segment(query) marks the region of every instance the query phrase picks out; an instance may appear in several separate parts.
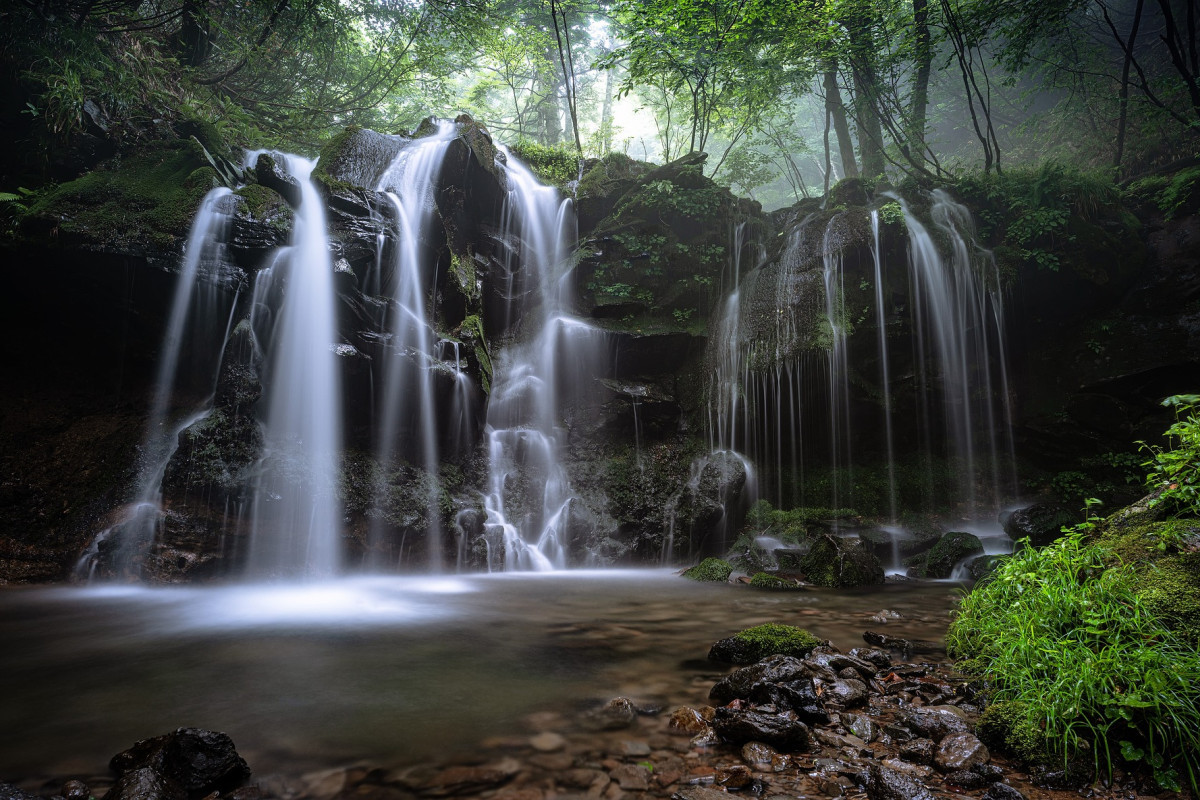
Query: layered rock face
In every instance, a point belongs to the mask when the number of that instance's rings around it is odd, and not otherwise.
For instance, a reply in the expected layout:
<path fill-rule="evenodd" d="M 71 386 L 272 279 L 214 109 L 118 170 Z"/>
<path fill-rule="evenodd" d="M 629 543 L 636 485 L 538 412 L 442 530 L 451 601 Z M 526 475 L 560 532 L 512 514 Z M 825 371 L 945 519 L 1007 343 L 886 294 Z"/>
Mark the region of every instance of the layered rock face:
<path fill-rule="evenodd" d="M 1179 390 L 1200 359 L 1190 218 L 1140 228 L 1124 218 L 1098 223 L 1122 234 L 1086 257 L 1093 269 L 981 277 L 980 320 L 1004 307 L 1004 342 L 988 333 L 960 402 L 951 392 L 929 319 L 934 289 L 911 265 L 921 230 L 948 262 L 955 242 L 938 227 L 938 200 L 899 210 L 898 198 L 847 183 L 823 206 L 811 200 L 770 216 L 704 178 L 702 155 L 656 168 L 615 154 L 586 164 L 574 198 L 579 247 L 562 278 L 569 314 L 594 330 L 604 355 L 586 373 L 570 372 L 572 403 L 557 406 L 558 458 L 571 488 L 561 521 L 569 565 L 679 561 L 728 549 L 753 498 L 788 506 L 850 507 L 885 518 L 900 508 L 986 508 L 1002 467 L 981 456 L 987 442 L 1006 459 L 1007 418 L 1014 422 L 1018 452 L 1051 463 L 1111 449 L 1158 424 L 1154 401 Z M 5 293 L 5 357 L 14 390 L 2 400 L 4 528 L 0 533 L 0 579 L 15 581 L 63 580 L 87 551 L 93 575 L 169 582 L 237 575 L 248 548 L 248 508 L 264 466 L 263 356 L 252 324 L 255 279 L 292 232 L 302 194 L 270 153 L 245 164 L 210 141 L 157 142 L 41 196 L 8 244 L 10 291 Z M 486 495 L 498 490 L 508 508 L 533 510 L 540 490 L 534 474 L 508 474 L 495 490 L 485 427 L 499 360 L 538 333 L 512 309 L 537 301 L 527 242 L 513 234 L 505 156 L 480 124 L 458 119 L 432 186 L 435 220 L 416 241 L 432 352 L 419 352 L 392 340 L 398 223 L 394 203 L 376 186 L 398 153 L 437 129 L 433 122 L 409 136 L 350 129 L 327 144 L 313 176 L 328 224 L 336 297 L 336 343 L 345 448 L 337 481 L 346 565 L 422 568 L 435 550 L 442 565 L 496 566 Z M 229 310 L 218 370 L 176 386 L 172 419 L 198 407 L 208 412 L 178 433 L 176 452 L 163 469 L 160 518 L 154 540 L 118 557 L 124 504 L 136 495 L 146 412 L 187 223 L 205 191 L 220 183 L 234 184 L 226 259 L 211 275 Z M 397 421 L 386 458 L 378 448 L 385 364 L 405 381 L 428 378 L 434 408 L 462 411 Z M 959 405 L 990 402 L 991 424 L 955 432 Z M 417 457 L 430 425 L 439 458 L 434 466 Z M 975 467 L 961 478 L 964 440 Z M 1112 320 L 1093 332 L 1083 320 Z"/>

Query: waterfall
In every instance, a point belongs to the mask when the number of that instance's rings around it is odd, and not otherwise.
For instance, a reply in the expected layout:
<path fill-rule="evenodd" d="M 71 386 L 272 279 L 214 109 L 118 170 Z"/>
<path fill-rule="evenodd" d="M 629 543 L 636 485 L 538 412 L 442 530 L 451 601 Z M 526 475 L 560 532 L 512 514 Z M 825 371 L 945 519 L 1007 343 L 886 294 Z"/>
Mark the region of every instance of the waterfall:
<path fill-rule="evenodd" d="M 524 272 L 524 293 L 510 280 L 506 318 L 519 320 L 519 339 L 498 352 L 485 430 L 488 442 L 488 476 L 485 533 L 490 543 L 489 568 L 502 544 L 504 570 L 548 570 L 568 567 L 568 527 L 573 493 L 560 457 L 566 434 L 559 414 L 587 394 L 600 373 L 609 338 L 604 332 L 570 314 L 572 259 L 576 235 L 574 211 L 570 199 L 562 199 L 556 189 L 539 184 L 533 174 L 508 153 L 505 167 L 509 188 L 504 214 L 504 237 L 520 243 L 520 267 Z M 508 274 L 514 276 L 518 270 L 509 263 Z"/>
<path fill-rule="evenodd" d="M 341 446 L 340 377 L 336 360 L 337 337 L 334 308 L 334 275 L 322 200 L 310 176 L 316 162 L 292 155 L 275 156 L 299 184 L 301 196 L 288 246 L 278 252 L 270 266 L 257 274 L 252 322 L 257 340 L 263 344 L 267 367 L 263 382 L 266 408 L 264 470 L 254 490 L 248 571 L 263 575 L 330 575 L 340 570 L 342 513 L 338 492 Z"/>
<path fill-rule="evenodd" d="M 121 571 L 136 570 L 135 559 L 155 539 L 161 518 L 162 482 L 167 466 L 177 446 L 179 433 L 208 413 L 214 383 L 220 368 L 220 358 L 236 305 L 236 292 L 232 295 L 222 273 L 227 263 L 225 253 L 231 214 L 230 190 L 222 187 L 207 192 L 191 225 L 165 331 L 141 453 L 141 462 L 135 498 L 121 522 L 101 532 L 87 549 L 76 568 L 77 577 L 92 578 L 101 546 L 116 534 L 118 552 L 114 562 Z M 205 393 L 183 419 L 170 419 L 172 409 L 180 394 L 193 395 L 198 391 Z M 179 376 L 181 360 L 189 367 L 183 378 Z"/>
<path fill-rule="evenodd" d="M 898 506 L 895 451 L 892 418 L 892 396 L 887 335 L 887 317 L 884 290 L 885 279 L 880 234 L 879 210 L 872 209 L 871 218 L 875 300 L 882 396 L 887 458 L 889 522 L 894 525 L 898 519 Z"/>
<path fill-rule="evenodd" d="M 427 318 L 426 305 L 428 298 L 423 272 L 429 259 L 423 257 L 422 245 L 435 215 L 433 192 L 445 153 L 456 132 L 453 122 L 440 121 L 434 135 L 413 141 L 401 150 L 379 181 L 378 190 L 386 193 L 393 206 L 399 230 L 390 286 L 381 287 L 391 299 L 387 319 L 388 355 L 382 367 L 384 392 L 376 451 L 382 468 L 381 486 L 376 487 L 376 505 L 384 506 L 389 488 L 386 477 L 396 452 L 397 439 L 414 440 L 419 452 L 419 465 L 432 476 L 438 475 L 437 416 L 434 392 L 434 371 L 440 363 L 436 350 L 438 339 Z M 438 514 L 431 513 L 426 537 L 428 566 L 437 572 L 443 567 L 442 533 Z M 436 481 L 427 481 L 429 509 L 437 509 L 439 492 Z M 380 522 L 376 520 L 372 538 L 379 538 Z M 456 365 L 456 376 L 466 377 Z"/>

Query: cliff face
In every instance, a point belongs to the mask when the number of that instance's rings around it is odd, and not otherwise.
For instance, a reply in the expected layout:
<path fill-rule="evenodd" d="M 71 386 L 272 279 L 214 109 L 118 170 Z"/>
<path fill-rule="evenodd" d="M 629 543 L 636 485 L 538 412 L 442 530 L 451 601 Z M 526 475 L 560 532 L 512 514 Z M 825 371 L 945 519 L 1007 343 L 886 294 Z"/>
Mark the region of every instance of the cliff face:
<path fill-rule="evenodd" d="M 560 411 L 562 463 L 573 493 L 564 521 L 571 563 L 653 562 L 725 549 L 752 495 L 784 505 L 848 505 L 885 516 L 884 465 L 922 448 L 950 464 L 950 436 L 936 433 L 953 412 L 950 400 L 934 402 L 933 420 L 920 421 L 945 374 L 931 369 L 922 382 L 921 288 L 907 260 L 914 236 L 892 198 L 843 185 L 825 210 L 810 202 L 771 216 L 704 179 L 699 158 L 655 168 L 614 156 L 589 164 L 578 189 L 579 248 L 569 279 L 574 313 L 601 332 L 607 357 Z M 65 580 L 99 532 L 116 526 L 90 555 L 97 574 L 179 582 L 235 573 L 248 545 L 238 522 L 263 465 L 261 364 L 247 323 L 256 275 L 292 230 L 297 195 L 269 156 L 243 170 L 219 145 L 190 138 L 153 143 L 38 197 L 5 243 L 4 358 L 7 388 L 0 404 L 0 581 Z M 534 290 L 526 275 L 512 272 L 524 245 L 505 233 L 506 178 L 485 128 L 461 117 L 435 185 L 436 224 L 420 244 L 426 279 L 425 313 L 440 342 L 431 378 L 437 406 L 463 402 L 456 372 L 470 376 L 468 429 L 442 421 L 435 433 L 442 462 L 435 474 L 409 457 L 382 464 L 371 445 L 380 405 L 379 367 L 385 360 L 413 374 L 430 368 L 427 355 L 396 348 L 385 335 L 395 222 L 391 201 L 373 189 L 383 168 L 412 138 L 351 129 L 328 144 L 314 175 L 329 224 L 335 278 L 345 452 L 338 481 L 348 562 L 419 566 L 429 530 L 443 530 L 444 562 L 486 565 L 484 495 L 490 490 L 484 425 L 498 355 L 531 335 L 509 312 L 515 297 Z M 1120 211 L 1087 222 L 1079 259 L 1056 273 L 1020 264 L 989 285 L 1006 316 L 1006 352 L 990 349 L 983 372 L 1007 366 L 1007 402 L 1025 475 L 1066 470 L 1162 429 L 1157 399 L 1194 388 L 1200 362 L 1200 271 L 1192 244 L 1200 228 L 1192 215 L 1169 221 L 1143 208 L 1141 222 Z M 149 401 L 187 226 L 202 194 L 218 183 L 233 184 L 231 229 L 219 283 L 229 308 L 228 335 L 215 385 L 182 385 L 174 400 L 176 415 L 212 396 L 210 413 L 181 432 L 178 450 L 165 468 L 159 534 L 132 555 L 117 556 L 124 505 L 134 499 Z M 915 475 L 910 488 L 900 479 L 901 503 L 918 508 L 952 468 Z M 515 478 L 502 488 L 513 508 L 530 504 L 536 489 Z M 420 430 L 399 425 L 395 453 L 414 453 Z M 923 219 L 942 251 L 928 205 L 914 204 L 911 219 Z M 839 471 L 852 464 L 860 477 L 848 485 Z M 834 378 L 845 382 L 830 410 Z"/>

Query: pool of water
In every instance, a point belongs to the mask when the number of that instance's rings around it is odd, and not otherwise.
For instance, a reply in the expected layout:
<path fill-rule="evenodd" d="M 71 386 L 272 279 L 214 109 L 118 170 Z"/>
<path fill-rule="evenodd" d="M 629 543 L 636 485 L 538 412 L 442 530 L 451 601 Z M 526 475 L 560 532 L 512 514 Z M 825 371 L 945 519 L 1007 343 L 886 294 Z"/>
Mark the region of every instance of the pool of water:
<path fill-rule="evenodd" d="M 486 738 L 530 732 L 523 721 L 536 712 L 557 712 L 567 719 L 618 694 L 665 705 L 699 702 L 721 667 L 703 662 L 711 642 L 751 625 L 773 621 L 800 625 L 846 649 L 862 644 L 861 633 L 870 628 L 909 638 L 940 640 L 960 591 L 949 583 L 902 583 L 860 591 L 763 592 L 742 586 L 698 584 L 661 569 L 592 572 L 431 577 L 362 577 L 323 583 L 181 588 L 18 588 L 0 591 L 0 684 L 6 687 L 0 709 L 0 780 L 106 773 L 107 759 L 139 739 L 188 725 L 226 731 L 257 774 L 305 772 L 364 759 L 387 765 L 449 759 L 475 751 Z M 882 623 L 870 619 L 885 608 L 902 616 Z"/>

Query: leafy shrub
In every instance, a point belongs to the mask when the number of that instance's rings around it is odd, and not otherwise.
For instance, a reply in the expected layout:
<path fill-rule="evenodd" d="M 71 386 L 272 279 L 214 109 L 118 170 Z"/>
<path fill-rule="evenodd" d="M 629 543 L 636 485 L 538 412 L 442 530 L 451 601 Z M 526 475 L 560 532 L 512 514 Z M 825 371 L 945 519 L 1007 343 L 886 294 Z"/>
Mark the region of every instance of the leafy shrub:
<path fill-rule="evenodd" d="M 1175 408 L 1176 420 L 1164 434 L 1168 440 L 1168 448 L 1141 443 L 1142 448 L 1151 453 L 1152 458 L 1143 465 L 1148 468 L 1147 483 L 1152 490 L 1162 490 L 1154 503 L 1164 503 L 1174 512 L 1195 516 L 1200 514 L 1200 395 L 1176 395 L 1163 400 L 1163 405 Z"/>
<path fill-rule="evenodd" d="M 569 182 L 575 181 L 579 178 L 580 158 L 575 149 L 565 145 L 546 145 L 527 139 L 521 139 L 509 149 L 530 168 L 539 179 L 546 183 L 564 189 Z"/>

